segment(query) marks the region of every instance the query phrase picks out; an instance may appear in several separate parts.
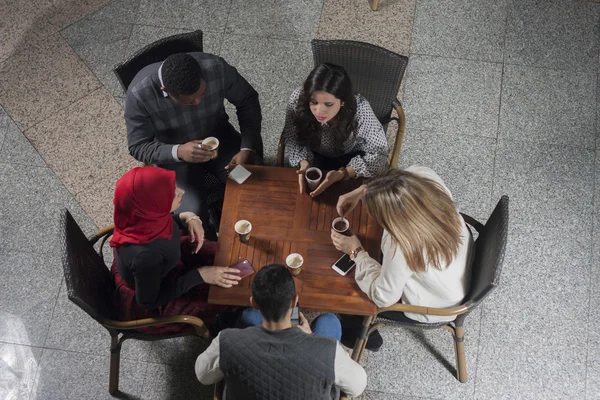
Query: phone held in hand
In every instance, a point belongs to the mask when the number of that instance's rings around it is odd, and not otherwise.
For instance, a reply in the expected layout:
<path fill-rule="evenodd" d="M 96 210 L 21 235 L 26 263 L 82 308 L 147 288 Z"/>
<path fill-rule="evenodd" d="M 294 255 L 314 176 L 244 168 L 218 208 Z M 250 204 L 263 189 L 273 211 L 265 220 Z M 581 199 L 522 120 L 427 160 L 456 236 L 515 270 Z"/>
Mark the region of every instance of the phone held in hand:
<path fill-rule="evenodd" d="M 345 254 L 332 265 L 332 269 L 341 275 L 344 276 L 355 266 L 355 261 L 351 260 L 349 254 Z"/>
<path fill-rule="evenodd" d="M 291 316 L 291 321 L 292 325 L 299 325 L 300 321 L 299 314 L 299 304 L 298 302 L 294 308 L 293 308 Z"/>
<path fill-rule="evenodd" d="M 231 266 L 231 268 L 234 268 L 239 270 L 240 272 L 238 276 L 241 278 L 243 278 L 250 275 L 254 273 L 255 271 L 253 267 L 248 260 L 243 260 L 238 263 L 234 265 Z"/>

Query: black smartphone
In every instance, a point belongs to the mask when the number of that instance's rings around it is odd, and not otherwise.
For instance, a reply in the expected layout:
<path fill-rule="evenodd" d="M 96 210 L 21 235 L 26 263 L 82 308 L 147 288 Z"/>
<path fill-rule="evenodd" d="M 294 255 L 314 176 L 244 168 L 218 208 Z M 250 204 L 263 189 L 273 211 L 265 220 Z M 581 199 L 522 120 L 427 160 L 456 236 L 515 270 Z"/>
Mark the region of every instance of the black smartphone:
<path fill-rule="evenodd" d="M 293 308 L 291 316 L 291 321 L 292 325 L 297 325 L 300 323 L 299 310 L 299 304 L 298 302 L 294 308 Z"/>
<path fill-rule="evenodd" d="M 332 269 L 339 273 L 340 275 L 345 276 L 355 265 L 355 261 L 351 260 L 349 255 L 345 254 L 332 265 Z"/>

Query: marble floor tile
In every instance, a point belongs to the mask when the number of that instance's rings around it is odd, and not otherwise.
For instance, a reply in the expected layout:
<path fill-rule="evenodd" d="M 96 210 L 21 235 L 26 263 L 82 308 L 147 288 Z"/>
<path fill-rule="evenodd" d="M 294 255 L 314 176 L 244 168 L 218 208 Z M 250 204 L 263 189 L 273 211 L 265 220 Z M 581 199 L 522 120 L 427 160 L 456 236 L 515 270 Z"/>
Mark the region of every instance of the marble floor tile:
<path fill-rule="evenodd" d="M 240 73 L 259 93 L 263 119 L 262 124 L 262 135 L 264 144 L 265 162 L 274 163 L 277 150 L 277 146 L 284 124 L 287 101 L 293 90 L 302 85 L 312 68 L 312 57 L 309 44 L 285 40 L 267 39 L 259 41 L 252 37 L 233 35 L 226 35 L 222 46 L 221 55 L 228 63 L 237 68 Z M 235 119 L 233 114 L 229 112 L 230 118 Z"/>
<path fill-rule="evenodd" d="M 49 349 L 44 349 L 38 371 L 35 387 L 30 400 L 55 399 L 115 399 L 108 392 L 109 370 L 109 356 L 95 356 Z M 120 365 L 120 373 L 119 390 L 133 399 L 139 399 L 148 364 L 122 359 Z"/>
<path fill-rule="evenodd" d="M 29 142 L 15 123 L 10 121 L 4 140 L 0 146 L 0 159 L 8 163 L 13 163 L 34 166 L 38 166 L 45 167 L 46 165 L 40 156 Z"/>
<path fill-rule="evenodd" d="M 546 399 L 553 398 L 582 398 L 585 390 L 586 348 L 583 344 L 587 338 L 587 309 L 589 301 L 591 234 L 576 227 L 560 227 L 554 228 L 525 226 L 513 218 L 499 287 L 484 303 L 478 372 L 476 384 L 476 398 L 514 398 L 529 392 L 532 398 Z"/>
<path fill-rule="evenodd" d="M 500 115 L 499 138 L 546 143 L 595 148 L 596 130 L 596 97 L 597 75 L 592 73 L 568 71 L 560 71 L 514 65 L 505 65 L 504 70 Z"/>
<path fill-rule="evenodd" d="M 387 393 L 376 391 L 365 391 L 362 398 L 364 400 L 396 400 L 400 399 L 405 400 L 428 400 L 434 398 L 429 398 L 414 396 L 408 396 L 395 394 L 391 393 Z"/>
<path fill-rule="evenodd" d="M 321 12 L 323 0 L 232 0 L 232 4 L 226 31 L 228 33 L 241 34 L 264 37 L 308 41 L 314 37 Z"/>
<path fill-rule="evenodd" d="M 3 278 L 0 283 L 0 302 L 2 306 L 0 313 L 0 341 L 8 343 L 39 346 L 43 345 L 47 334 L 58 291 L 62 277 L 60 259 L 57 255 L 47 255 L 43 258 L 38 254 L 27 252 L 23 248 L 23 252 L 1 250 L 0 268 Z"/>
<path fill-rule="evenodd" d="M 113 70 L 114 64 L 124 61 L 129 40 L 132 30 L 132 24 L 125 24 L 111 20 L 98 20 L 84 19 L 61 31 L 61 34 L 69 44 L 109 91 L 113 95 L 121 94 L 122 90 Z"/>
<path fill-rule="evenodd" d="M 194 369 L 195 362 L 197 358 L 208 346 L 198 337 L 194 336 L 188 336 L 177 338 L 152 342 L 152 348 L 148 355 L 147 361 L 154 363 L 167 365 L 178 366 L 185 368 Z"/>
<path fill-rule="evenodd" d="M 53 315 L 44 347 L 54 349 L 82 353 L 99 356 L 106 356 L 110 354 L 110 333 L 83 310 L 68 299 L 64 280 L 61 285 Z M 150 350 L 153 343 L 131 339 L 124 342 L 122 347 L 121 354 L 122 359 L 126 359 L 134 361 L 148 361 L 150 357 Z"/>
<path fill-rule="evenodd" d="M 114 23 L 129 23 L 134 24 L 137 20 L 138 16 L 137 12 L 140 4 L 140 0 L 114 0 L 86 18 L 93 20 L 101 20 L 110 21 Z"/>
<path fill-rule="evenodd" d="M 209 0 L 141 0 L 139 6 L 137 23 L 145 25 L 162 26 L 176 28 L 199 29 L 205 31 L 223 32 L 225 28 L 231 4 L 231 0 L 222 0 L 217 2 Z"/>
<path fill-rule="evenodd" d="M 61 109 L 99 87 L 100 83 L 59 34 L 55 34 L 36 43 L 32 50 L 20 52 L 4 62 L 0 64 L 0 103 L 21 129 L 25 129 L 49 117 Z"/>
<path fill-rule="evenodd" d="M 365 0 L 349 0 L 344 1 L 332 0 L 325 0 L 318 29 L 317 38 L 322 39 L 340 39 L 361 41 L 377 45 L 401 54 L 408 55 L 410 50 L 411 34 L 413 27 L 416 0 L 381 1 L 377 12 L 372 12 Z"/>
<path fill-rule="evenodd" d="M 0 398 L 7 400 L 14 400 L 27 399 L 34 385 L 35 377 L 42 352 L 42 348 L 2 343 L 0 343 Z"/>
<path fill-rule="evenodd" d="M 411 53 L 487 61 L 502 62 L 504 44 L 507 4 L 508 0 L 471 0 L 453 1 L 419 0 L 417 5 L 413 30 L 413 39 L 411 45 Z"/>
<path fill-rule="evenodd" d="M 592 238 L 591 281 L 589 295 L 590 303 L 588 317 L 588 337 L 587 344 L 588 348 L 587 361 L 587 375 L 586 386 L 587 390 L 586 399 L 595 399 L 600 391 L 600 288 L 600 155 L 596 154 L 595 173 L 594 222 Z"/>
<path fill-rule="evenodd" d="M 524 225 L 560 227 L 576 227 L 585 232 L 590 232 L 591 224 L 594 152 L 586 149 L 524 142 L 499 140 L 496 154 L 493 199 L 497 199 L 504 194 L 510 196 L 510 206 L 511 220 L 518 221 Z"/>
<path fill-rule="evenodd" d="M 194 399 L 203 400 L 213 400 L 214 385 L 204 386 L 196 378 L 193 368 L 186 368 L 159 364 L 149 363 L 146 375 L 142 397 L 148 400 L 185 400 L 189 399 L 192 393 Z"/>
<path fill-rule="evenodd" d="M 57 30 L 44 18 L 43 9 L 39 9 L 33 2 L 26 1 L 0 0 L 0 13 L 3 17 L 0 21 L 0 36 L 2 39 L 2 44 L 0 47 L 0 62 L 4 61 L 10 57 L 25 50 L 31 49 L 31 42 L 54 32 Z"/>
<path fill-rule="evenodd" d="M 112 207 L 113 185 L 120 176 L 134 166 L 139 165 L 128 153 L 126 142 L 126 133 L 123 115 L 123 110 L 106 89 L 100 89 L 78 101 L 24 133 L 65 185 L 77 198 L 99 227 L 112 221 Z M 56 143 L 65 143 L 69 145 L 57 146 Z M 73 147 L 77 148 L 76 152 L 72 151 Z"/>
<path fill-rule="evenodd" d="M 477 375 L 478 344 L 480 333 L 480 309 L 475 309 L 465 320 L 465 345 L 468 379 L 467 383 L 460 383 L 455 376 L 455 361 L 453 339 L 446 329 L 428 330 L 412 330 L 396 327 L 387 326 L 379 329 L 384 341 L 383 347 L 377 352 L 365 352 L 361 361 L 368 375 L 367 391 L 378 391 L 399 396 L 409 396 L 431 398 L 462 399 L 471 399 Z"/>
<path fill-rule="evenodd" d="M 44 10 L 44 16 L 47 21 L 58 30 L 62 29 L 98 10 L 107 5 L 112 0 L 79 0 L 75 1 L 71 0 L 32 0 L 37 7 Z"/>
<path fill-rule="evenodd" d="M 485 138 L 473 136 L 438 133 L 434 134 L 415 130 L 406 133 L 399 163 L 400 167 L 405 168 L 414 164 L 428 166 L 438 173 L 451 192 L 460 210 L 476 218 L 482 218 L 485 223 L 498 199 L 491 199 L 494 171 L 494 164 L 496 140 L 491 138 Z"/>
<path fill-rule="evenodd" d="M 414 129 L 496 138 L 497 134 L 502 72 L 502 64 L 414 55 L 410 58 L 406 74 L 406 90 L 404 96 L 404 108 L 406 116 L 406 133 Z"/>
<path fill-rule="evenodd" d="M 57 177 L 50 169 L 43 167 L 34 167 L 16 164 L 0 164 L 0 188 L 0 203 L 2 207 L 0 211 L 0 249 L 31 252 L 39 255 L 58 254 L 61 250 L 58 236 L 59 228 L 59 217 L 61 208 L 66 207 L 73 211 L 76 220 L 90 231 L 95 229 L 94 225 L 88 222 L 89 218 L 81 209 L 74 199 Z M 24 215 L 33 215 L 37 218 L 24 218 Z"/>
<path fill-rule="evenodd" d="M 519 64 L 573 71 L 597 72 L 598 59 L 600 46 L 599 23 L 600 9 L 597 5 L 575 0 L 549 0 L 545 1 L 525 0 L 510 0 L 509 5 L 505 51 L 505 62 L 512 64 Z"/>

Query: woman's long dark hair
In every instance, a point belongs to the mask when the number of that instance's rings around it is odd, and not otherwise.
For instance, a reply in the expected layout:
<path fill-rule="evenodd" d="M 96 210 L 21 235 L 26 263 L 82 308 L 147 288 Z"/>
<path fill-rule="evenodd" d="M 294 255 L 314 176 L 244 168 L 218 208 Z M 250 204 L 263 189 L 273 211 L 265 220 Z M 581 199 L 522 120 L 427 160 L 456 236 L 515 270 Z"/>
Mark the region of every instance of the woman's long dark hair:
<path fill-rule="evenodd" d="M 357 107 L 350 79 L 347 73 L 341 66 L 325 63 L 317 66 L 312 70 L 305 82 L 299 98 L 294 121 L 297 138 L 300 144 L 312 148 L 318 147 L 321 141 L 321 124 L 310 111 L 310 102 L 314 92 L 321 91 L 329 93 L 342 101 L 343 105 L 333 121 L 331 121 L 334 144 L 336 149 L 340 148 L 356 128 L 355 116 Z"/>

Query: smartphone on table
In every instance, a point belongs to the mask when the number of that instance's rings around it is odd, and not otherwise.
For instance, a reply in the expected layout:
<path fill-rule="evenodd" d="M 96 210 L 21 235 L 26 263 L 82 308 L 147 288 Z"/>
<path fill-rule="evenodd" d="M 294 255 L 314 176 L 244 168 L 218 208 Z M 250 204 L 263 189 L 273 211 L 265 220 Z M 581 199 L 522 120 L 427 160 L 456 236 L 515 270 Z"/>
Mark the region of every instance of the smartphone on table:
<path fill-rule="evenodd" d="M 231 267 L 239 270 L 240 271 L 238 277 L 243 278 L 250 275 L 254 273 L 255 271 L 253 267 L 248 260 L 243 260 L 232 266 Z"/>
<path fill-rule="evenodd" d="M 345 254 L 332 265 L 332 269 L 341 275 L 344 276 L 355 266 L 355 261 L 351 260 L 349 254 Z"/>
<path fill-rule="evenodd" d="M 291 321 L 292 325 L 299 325 L 300 321 L 299 312 L 299 301 L 294 308 L 293 308 L 291 316 Z"/>

